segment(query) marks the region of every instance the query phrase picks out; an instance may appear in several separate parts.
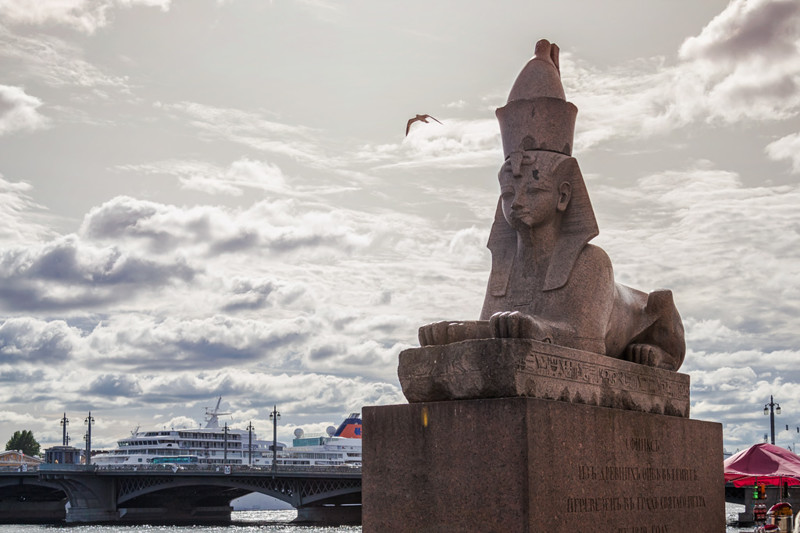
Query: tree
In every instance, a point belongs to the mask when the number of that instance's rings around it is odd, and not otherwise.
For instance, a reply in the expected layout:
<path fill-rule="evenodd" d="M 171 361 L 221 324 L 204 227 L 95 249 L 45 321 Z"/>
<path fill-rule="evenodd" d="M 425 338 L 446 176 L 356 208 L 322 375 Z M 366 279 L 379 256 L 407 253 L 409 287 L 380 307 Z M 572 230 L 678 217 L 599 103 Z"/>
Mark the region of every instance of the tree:
<path fill-rule="evenodd" d="M 8 450 L 20 450 L 25 454 L 31 456 L 37 456 L 40 452 L 40 446 L 34 437 L 32 431 L 28 430 L 24 430 L 20 431 L 16 431 L 7 443 L 5 449 Z"/>

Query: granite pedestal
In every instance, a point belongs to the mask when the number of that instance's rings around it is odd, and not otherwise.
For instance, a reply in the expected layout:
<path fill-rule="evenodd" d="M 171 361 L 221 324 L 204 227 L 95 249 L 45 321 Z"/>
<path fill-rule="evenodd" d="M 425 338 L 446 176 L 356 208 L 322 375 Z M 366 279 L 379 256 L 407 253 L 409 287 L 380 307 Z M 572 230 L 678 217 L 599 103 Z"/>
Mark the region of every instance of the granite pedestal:
<path fill-rule="evenodd" d="M 363 532 L 478 532 L 662 533 L 682 531 L 722 532 L 725 526 L 721 425 L 686 418 L 550 400 L 519 397 L 417 403 L 364 408 L 363 491 Z"/>
<path fill-rule="evenodd" d="M 567 347 L 526 339 L 482 339 L 403 350 L 399 357 L 398 375 L 405 396 L 410 402 L 509 397 L 525 397 L 563 401 L 689 418 L 690 405 L 690 384 L 688 375 L 647 366 Z"/>

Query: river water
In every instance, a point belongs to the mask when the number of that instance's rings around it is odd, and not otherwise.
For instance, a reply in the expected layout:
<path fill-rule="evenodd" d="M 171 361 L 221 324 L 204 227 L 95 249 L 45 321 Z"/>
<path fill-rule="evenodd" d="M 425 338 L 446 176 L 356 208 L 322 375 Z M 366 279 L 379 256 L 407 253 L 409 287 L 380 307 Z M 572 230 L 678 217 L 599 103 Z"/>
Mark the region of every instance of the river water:
<path fill-rule="evenodd" d="M 140 532 L 155 533 L 247 533 L 251 532 L 268 533 L 350 533 L 361 532 L 361 526 L 319 527 L 294 525 L 290 523 L 296 516 L 296 510 L 262 510 L 258 511 L 232 511 L 232 524 L 223 526 L 178 526 L 134 525 L 0 525 L 0 533 L 53 533 L 60 529 L 67 529 L 69 533 L 136 533 Z"/>
<path fill-rule="evenodd" d="M 251 532 L 270 533 L 361 533 L 361 526 L 349 526 L 327 527 L 292 525 L 291 521 L 296 517 L 296 510 L 261 510 L 257 511 L 232 511 L 232 524 L 224 526 L 172 526 L 126 525 L 0 525 L 0 533 L 53 533 L 60 529 L 68 529 L 70 533 L 136 533 L 140 532 L 155 533 L 247 533 Z M 726 521 L 736 520 L 739 512 L 745 510 L 743 505 L 726 504 Z M 738 528 L 733 526 L 727 526 L 726 533 L 737 533 L 752 532 L 753 527 Z"/>

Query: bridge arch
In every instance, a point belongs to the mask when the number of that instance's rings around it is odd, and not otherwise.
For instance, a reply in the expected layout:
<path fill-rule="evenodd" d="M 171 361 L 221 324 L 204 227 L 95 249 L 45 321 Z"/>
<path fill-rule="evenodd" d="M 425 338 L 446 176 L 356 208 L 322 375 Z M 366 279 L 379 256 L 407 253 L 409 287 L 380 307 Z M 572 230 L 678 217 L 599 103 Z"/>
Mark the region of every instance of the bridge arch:
<path fill-rule="evenodd" d="M 66 514 L 65 505 L 67 501 L 67 494 L 59 484 L 40 479 L 35 472 L 23 473 L 4 473 L 0 478 L 0 523 L 56 523 L 62 521 Z"/>
<path fill-rule="evenodd" d="M 254 492 L 274 497 L 291 505 L 296 508 L 329 504 L 353 504 L 360 503 L 361 487 L 361 477 L 338 479 L 311 476 L 299 477 L 237 475 L 215 476 L 196 476 L 169 475 L 159 476 L 120 478 L 117 483 L 117 505 L 122 506 L 126 503 L 134 503 L 148 496 L 166 492 L 180 493 L 203 487 L 206 499 L 212 496 L 213 488 L 217 489 L 217 500 L 225 499 L 229 502 L 238 497 Z"/>
<path fill-rule="evenodd" d="M 329 524 L 360 523 L 361 483 L 361 469 L 316 469 L 312 471 L 296 469 L 275 472 L 246 468 L 203 469 L 183 468 L 112 469 L 52 467 L 48 465 L 40 473 L 41 477 L 62 487 L 71 503 L 66 517 L 67 522 L 169 522 L 194 523 L 231 521 L 231 500 L 255 492 L 271 496 L 288 503 L 297 509 L 299 520 Z"/>

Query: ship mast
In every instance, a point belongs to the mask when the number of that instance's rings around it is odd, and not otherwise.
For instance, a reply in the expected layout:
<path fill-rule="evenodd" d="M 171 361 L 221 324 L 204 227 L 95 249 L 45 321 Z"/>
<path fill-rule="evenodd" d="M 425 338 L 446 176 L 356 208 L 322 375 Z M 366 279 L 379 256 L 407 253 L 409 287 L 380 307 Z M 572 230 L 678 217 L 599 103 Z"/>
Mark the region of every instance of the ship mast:
<path fill-rule="evenodd" d="M 215 408 L 212 410 L 206 406 L 206 411 L 205 415 L 206 419 L 206 424 L 205 428 L 210 429 L 214 429 L 219 428 L 218 417 L 220 416 L 229 415 L 232 413 L 219 412 L 219 408 L 221 403 L 222 397 L 219 397 Z"/>

